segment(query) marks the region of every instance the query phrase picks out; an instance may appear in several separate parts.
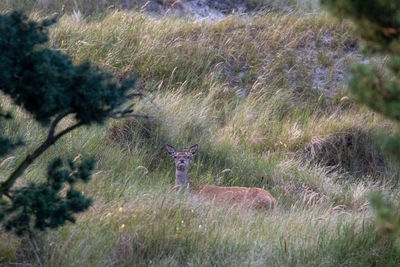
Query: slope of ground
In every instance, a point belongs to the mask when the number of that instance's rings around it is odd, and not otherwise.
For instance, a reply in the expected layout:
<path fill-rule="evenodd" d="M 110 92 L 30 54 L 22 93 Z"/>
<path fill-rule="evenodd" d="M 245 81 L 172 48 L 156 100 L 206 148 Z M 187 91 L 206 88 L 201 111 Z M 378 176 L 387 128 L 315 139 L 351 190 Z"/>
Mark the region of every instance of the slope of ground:
<path fill-rule="evenodd" d="M 361 58 L 351 27 L 333 20 L 325 14 L 311 15 L 267 12 L 252 16 L 230 15 L 212 23 L 195 19 L 171 17 L 155 17 L 142 12 L 114 11 L 101 19 L 87 20 L 77 13 L 63 16 L 51 32 L 50 46 L 70 54 L 76 62 L 89 60 L 121 78 L 136 74 L 146 95 L 136 106 L 137 112 L 152 115 L 152 120 L 111 121 L 105 126 L 78 130 L 63 139 L 38 160 L 26 173 L 25 180 L 41 181 L 47 162 L 55 156 L 92 156 L 99 161 L 92 181 L 80 189 L 95 200 L 93 207 L 79 217 L 78 222 L 38 236 L 42 260 L 49 266 L 149 265 L 162 266 L 194 265 L 199 266 L 251 265 L 256 266 L 333 266 L 344 265 L 359 266 L 395 264 L 398 259 L 393 243 L 376 232 L 374 217 L 366 199 L 371 191 L 380 191 L 390 198 L 398 201 L 400 191 L 397 185 L 398 170 L 379 152 L 374 134 L 381 130 L 390 131 L 391 124 L 373 113 L 358 107 L 346 96 L 345 86 L 349 65 Z M 264 187 L 277 198 L 279 205 L 275 211 L 252 211 L 215 206 L 211 203 L 201 203 L 190 195 L 167 194 L 174 182 L 174 166 L 164 150 L 166 142 L 183 150 L 194 143 L 199 143 L 199 153 L 191 162 L 190 177 L 194 183 Z M 45 136 L 45 130 L 31 121 L 21 109 L 13 107 L 15 118 L 0 130 L 5 134 L 21 134 L 30 146 L 19 149 L 10 157 L 0 159 L 0 177 L 5 177 L 15 166 L 17 156 L 38 145 Z M 0 230 L 0 263 L 35 263 L 28 243 Z M 2 106 L 11 107 L 9 100 L 2 95 Z M 227 168 L 232 169 L 231 173 L 220 173 Z"/>
<path fill-rule="evenodd" d="M 172 15 L 196 19 L 217 20 L 233 13 L 238 13 L 242 14 L 251 13 L 262 10 L 272 10 L 282 12 L 292 12 L 296 11 L 309 12 L 315 12 L 321 9 L 318 0 L 285 0 L 281 1 L 273 0 L 219 0 L 215 1 L 209 0 L 77 0 L 73 1 L 57 0 L 50 1 L 44 0 L 3 0 L 0 4 L 0 11 L 5 11 L 13 9 L 19 9 L 28 13 L 37 12 L 43 15 L 47 15 L 55 12 L 61 14 L 80 13 L 90 17 L 97 17 L 102 14 L 106 14 L 111 10 L 117 9 L 122 10 L 140 10 L 155 16 Z"/>

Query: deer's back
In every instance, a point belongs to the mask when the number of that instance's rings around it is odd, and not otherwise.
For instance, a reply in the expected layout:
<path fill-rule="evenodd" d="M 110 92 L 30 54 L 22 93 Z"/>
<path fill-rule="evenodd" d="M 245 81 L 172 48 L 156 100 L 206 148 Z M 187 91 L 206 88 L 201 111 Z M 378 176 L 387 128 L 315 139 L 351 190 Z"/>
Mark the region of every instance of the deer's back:
<path fill-rule="evenodd" d="M 201 196 L 215 201 L 221 203 L 227 203 L 236 205 L 241 204 L 261 208 L 266 208 L 271 209 L 276 206 L 276 201 L 270 193 L 265 190 L 261 188 L 247 187 L 225 187 L 210 185 L 200 185 L 193 187 L 193 191 Z"/>

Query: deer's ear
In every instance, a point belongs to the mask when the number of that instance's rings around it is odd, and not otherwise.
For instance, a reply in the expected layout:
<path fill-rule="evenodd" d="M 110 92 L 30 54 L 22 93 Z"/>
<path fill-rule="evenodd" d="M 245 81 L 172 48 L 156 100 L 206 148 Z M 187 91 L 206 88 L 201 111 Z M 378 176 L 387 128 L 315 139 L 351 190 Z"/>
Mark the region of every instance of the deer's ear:
<path fill-rule="evenodd" d="M 176 153 L 175 149 L 171 146 L 167 144 L 166 146 L 166 150 L 169 155 L 174 156 Z"/>
<path fill-rule="evenodd" d="M 193 145 L 192 147 L 190 147 L 189 152 L 189 154 L 190 152 L 193 157 L 197 151 L 198 147 L 198 145 L 197 144 Z"/>

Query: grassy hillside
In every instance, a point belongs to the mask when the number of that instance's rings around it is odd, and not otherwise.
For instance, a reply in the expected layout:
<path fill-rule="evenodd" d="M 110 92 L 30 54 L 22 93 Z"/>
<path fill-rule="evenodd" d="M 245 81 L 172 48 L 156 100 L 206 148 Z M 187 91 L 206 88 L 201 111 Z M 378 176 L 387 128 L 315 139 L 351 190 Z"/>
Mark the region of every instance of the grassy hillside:
<path fill-rule="evenodd" d="M 4 0 L 0 2 L 0 10 L 3 11 L 14 9 L 19 9 L 29 13 L 36 12 L 46 15 L 52 12 L 63 14 L 68 14 L 74 12 L 78 12 L 90 17 L 98 17 L 108 13 L 114 9 L 127 10 L 144 10 L 157 13 L 164 13 L 168 7 L 164 8 L 160 8 L 157 1 L 135 0 L 72 0 L 19 0 Z M 218 10 L 227 14 L 231 13 L 233 10 L 237 10 L 239 6 L 246 11 L 272 10 L 285 12 L 299 10 L 306 12 L 313 12 L 320 9 L 318 0 L 221 0 L 217 1 L 209 0 L 194 0 L 197 6 L 207 5 L 212 9 Z M 185 4 L 193 0 L 179 0 Z"/>
<path fill-rule="evenodd" d="M 63 139 L 36 162 L 26 173 L 24 182 L 42 179 L 47 161 L 55 156 L 92 156 L 98 160 L 97 169 L 91 182 L 80 189 L 95 200 L 93 207 L 80 216 L 77 223 L 39 236 L 42 258 L 47 266 L 161 265 L 244 266 L 339 266 L 395 265 L 399 260 L 394 244 L 376 231 L 374 217 L 366 199 L 371 191 L 380 191 L 393 200 L 399 200 L 398 171 L 379 150 L 375 136 L 380 130 L 391 132 L 391 123 L 371 112 L 355 105 L 347 95 L 345 86 L 350 63 L 362 60 L 351 25 L 335 21 L 325 14 L 307 16 L 302 13 L 262 13 L 251 17 L 229 16 L 219 22 L 203 23 L 187 18 L 151 17 L 144 13 L 115 11 L 98 20 L 86 20 L 80 15 L 65 15 L 51 31 L 50 47 L 67 52 L 77 62 L 88 60 L 112 72 L 120 78 L 135 74 L 146 95 L 137 105 L 137 112 L 153 116 L 150 120 L 135 119 L 110 122 L 105 126 L 78 130 Z M 199 152 L 190 165 L 190 177 L 194 183 L 264 187 L 278 200 L 279 208 L 267 212 L 222 207 L 202 202 L 190 195 L 167 194 L 174 182 L 174 166 L 164 150 L 165 143 L 184 149 L 195 143 L 199 143 Z M 0 160 L 0 177 L 4 177 L 15 167 L 19 155 L 33 149 L 45 136 L 45 130 L 30 120 L 28 116 L 2 95 L 2 104 L 13 109 L 15 116 L 2 130 L 4 134 L 17 134 L 23 136 L 29 145 Z M 28 243 L 0 230 L 0 262 L 36 262 Z M 232 173 L 220 173 L 227 168 L 232 169 Z"/>

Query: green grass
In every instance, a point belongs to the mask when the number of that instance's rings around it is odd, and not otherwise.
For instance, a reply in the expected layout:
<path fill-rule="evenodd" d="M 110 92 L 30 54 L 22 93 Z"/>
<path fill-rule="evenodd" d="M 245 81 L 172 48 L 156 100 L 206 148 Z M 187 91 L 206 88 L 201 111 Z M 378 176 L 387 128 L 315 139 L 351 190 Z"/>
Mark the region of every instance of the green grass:
<path fill-rule="evenodd" d="M 153 18 L 143 13 L 114 11 L 101 19 L 88 21 L 77 15 L 65 15 L 51 30 L 50 46 L 70 54 L 76 63 L 88 60 L 122 78 L 135 74 L 146 95 L 136 106 L 137 112 L 153 116 L 149 121 L 137 119 L 109 122 L 105 125 L 79 129 L 66 136 L 37 160 L 26 172 L 19 184 L 43 179 L 47 162 L 55 156 L 94 157 L 99 161 L 91 183 L 81 186 L 81 190 L 95 200 L 89 212 L 79 215 L 78 222 L 38 236 L 42 259 L 47 266 L 81 266 L 128 265 L 178 266 L 182 265 L 211 266 L 339 266 L 396 265 L 399 259 L 394 245 L 376 230 L 374 217 L 367 203 L 368 194 L 378 190 L 393 200 L 398 201 L 400 191 L 397 185 L 398 169 L 378 150 L 379 144 L 374 136 L 380 131 L 391 131 L 392 125 L 375 114 L 357 106 L 346 96 L 344 75 L 352 62 L 360 58 L 354 33 L 350 25 L 338 22 L 323 13 L 311 16 L 298 14 L 264 13 L 251 17 L 229 16 L 216 23 L 202 23 L 186 18 Z M 164 150 L 166 142 L 182 150 L 197 142 L 200 150 L 190 165 L 190 177 L 194 183 L 264 187 L 278 200 L 279 208 L 268 212 L 222 207 L 202 201 L 191 195 L 168 194 L 174 182 L 174 166 Z M 23 136 L 28 145 L 1 159 L 0 178 L 5 177 L 16 165 L 21 155 L 36 148 L 47 132 L 20 109 L 11 105 L 8 98 L 1 96 L 4 109 L 13 109 L 14 119 L 1 128 L 2 133 Z M 28 243 L 0 230 L 0 244 L 11 244 L 0 246 L 0 262 L 36 262 Z M 220 173 L 227 168 L 232 169 L 231 173 Z M 65 119 L 64 125 L 71 123 L 71 119 Z"/>

